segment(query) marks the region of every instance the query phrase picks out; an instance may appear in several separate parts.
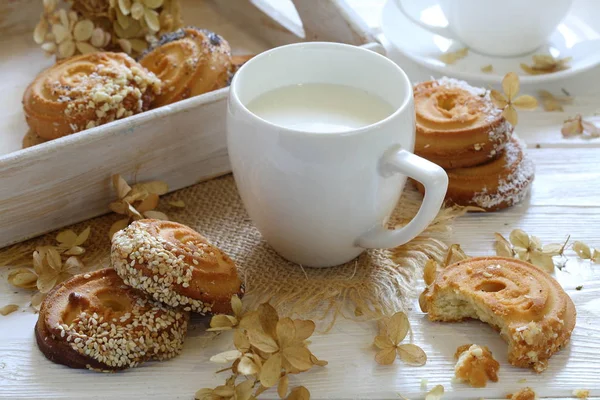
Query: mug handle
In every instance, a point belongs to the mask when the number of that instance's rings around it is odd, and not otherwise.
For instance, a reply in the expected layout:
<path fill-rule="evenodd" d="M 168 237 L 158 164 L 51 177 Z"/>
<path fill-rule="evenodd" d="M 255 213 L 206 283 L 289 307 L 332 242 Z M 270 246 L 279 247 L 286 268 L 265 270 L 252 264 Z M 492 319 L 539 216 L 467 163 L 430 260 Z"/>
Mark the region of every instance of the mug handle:
<path fill-rule="evenodd" d="M 425 193 L 423 201 L 417 214 L 407 225 L 399 229 L 391 230 L 382 225 L 376 226 L 361 236 L 356 243 L 359 247 L 368 248 L 391 248 L 399 246 L 408 242 L 425 230 L 437 214 L 444 200 L 448 185 L 448 177 L 444 169 L 437 165 L 404 149 L 395 149 L 394 151 L 385 155 L 382 161 L 382 168 L 392 173 L 400 173 L 412 178 L 423 184 L 425 188 Z"/>
<path fill-rule="evenodd" d="M 413 17 L 405 8 L 403 4 L 403 0 L 395 0 L 397 7 L 404 15 L 407 18 L 412 22 L 416 24 L 430 32 L 456 41 L 460 41 L 460 39 L 451 31 L 449 27 L 443 27 L 431 25 L 424 22 Z"/>

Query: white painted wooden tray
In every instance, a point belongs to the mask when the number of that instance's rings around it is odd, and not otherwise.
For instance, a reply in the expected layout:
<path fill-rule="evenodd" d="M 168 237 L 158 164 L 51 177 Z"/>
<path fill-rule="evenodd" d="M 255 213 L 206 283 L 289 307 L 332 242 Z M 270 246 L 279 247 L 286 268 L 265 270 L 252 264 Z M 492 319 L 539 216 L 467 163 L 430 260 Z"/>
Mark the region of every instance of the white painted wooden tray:
<path fill-rule="evenodd" d="M 41 0 L 1 0 L 0 5 L 0 60 L 0 88 L 3 99 L 0 115 L 0 247 L 107 212 L 107 205 L 113 196 L 109 177 L 118 172 L 129 181 L 155 179 L 166 181 L 170 189 L 175 190 L 229 172 L 224 125 L 228 87 L 27 149 L 21 150 L 21 141 L 27 130 L 21 106 L 22 93 L 38 72 L 52 64 L 33 41 L 32 32 L 41 11 Z M 358 45 L 367 45 L 376 50 L 382 49 L 369 34 L 367 28 L 342 0 L 187 0 L 182 2 L 186 23 L 215 31 L 227 39 L 237 54 L 254 54 L 276 46 L 301 41 L 335 41 Z"/>

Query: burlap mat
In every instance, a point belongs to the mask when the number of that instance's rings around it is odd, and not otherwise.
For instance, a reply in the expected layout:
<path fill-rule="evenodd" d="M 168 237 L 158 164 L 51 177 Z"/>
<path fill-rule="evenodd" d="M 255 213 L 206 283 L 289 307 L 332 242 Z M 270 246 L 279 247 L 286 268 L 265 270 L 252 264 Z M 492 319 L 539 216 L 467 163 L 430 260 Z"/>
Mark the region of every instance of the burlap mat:
<path fill-rule="evenodd" d="M 429 256 L 440 261 L 447 249 L 442 237 L 449 231 L 451 221 L 464 211 L 448 208 L 441 210 L 433 224 L 419 237 L 407 244 L 391 250 L 369 250 L 356 259 L 342 266 L 320 269 L 302 268 L 281 258 L 265 243 L 245 212 L 231 174 L 183 189 L 162 197 L 158 209 L 166 212 L 172 220 L 188 225 L 203 234 L 214 244 L 230 255 L 236 263 L 247 290 L 244 303 L 251 307 L 268 299 L 283 314 L 324 321 L 330 327 L 338 316 L 365 319 L 375 318 L 400 310 L 406 310 L 415 294 L 415 280 Z M 78 232 L 88 226 L 92 227 L 90 238 L 84 245 L 86 252 L 83 261 L 90 270 L 109 267 L 110 242 L 108 234 L 111 224 L 122 216 L 110 214 L 68 227 Z M 0 250 L 0 266 L 31 266 L 31 255 L 36 246 L 54 244 L 55 232 Z M 415 215 L 421 203 L 421 195 L 408 183 L 403 196 L 390 221 L 391 225 L 404 225 Z M 186 208 L 178 209 L 167 205 L 168 200 L 183 200 Z"/>

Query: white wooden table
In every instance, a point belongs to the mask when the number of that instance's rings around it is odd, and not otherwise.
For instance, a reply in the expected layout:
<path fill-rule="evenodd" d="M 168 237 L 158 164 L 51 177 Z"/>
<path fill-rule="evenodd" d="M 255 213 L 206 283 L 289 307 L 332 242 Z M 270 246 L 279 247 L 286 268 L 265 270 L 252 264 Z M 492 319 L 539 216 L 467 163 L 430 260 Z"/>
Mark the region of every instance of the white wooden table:
<path fill-rule="evenodd" d="M 421 389 L 421 379 L 428 379 L 430 389 L 437 384 L 445 385 L 445 399 L 500 399 L 524 386 L 532 386 L 540 397 L 570 398 L 573 389 L 589 389 L 594 397 L 600 395 L 600 265 L 576 261 L 573 252 L 569 251 L 570 261 L 565 270 L 556 272 L 557 278 L 575 302 L 578 313 L 577 324 L 570 345 L 551 359 L 549 369 L 541 374 L 509 366 L 506 358 L 507 346 L 491 328 L 479 322 L 453 324 L 429 323 L 416 303 L 410 315 L 416 343 L 423 347 L 429 358 L 428 363 L 420 368 L 405 366 L 398 360 L 393 366 L 379 366 L 374 361 L 374 351 L 371 344 L 376 332 L 376 324 L 340 320 L 329 334 L 314 336 L 311 348 L 318 357 L 329 361 L 329 365 L 292 378 L 290 386 L 302 384 L 309 388 L 313 398 L 359 398 L 398 399 L 400 394 L 412 399 L 424 398 L 426 391 Z M 502 212 L 466 216 L 456 221 L 453 241 L 461 244 L 469 255 L 492 255 L 493 232 L 500 232 L 507 235 L 511 229 L 519 227 L 541 238 L 544 243 L 563 241 L 567 234 L 600 248 L 600 140 L 562 139 L 559 129 L 564 119 L 577 113 L 588 115 L 600 108 L 600 67 L 569 80 L 527 89 L 534 90 L 541 88 L 557 92 L 563 87 L 576 97 L 574 104 L 565 107 L 565 112 L 521 112 L 517 133 L 529 144 L 528 152 L 536 164 L 537 172 L 531 197 L 526 203 Z M 228 349 L 232 339 L 225 333 L 207 347 L 203 346 L 203 327 L 199 324 L 191 331 L 182 355 L 169 362 L 148 364 L 119 374 L 99 374 L 65 368 L 48 362 L 36 348 L 32 330 L 37 317 L 26 309 L 0 318 L 0 398 L 61 399 L 95 398 L 100 399 L 191 399 L 198 388 L 220 385 L 226 376 L 213 373 L 220 367 L 207 361 L 211 355 Z M 498 383 L 490 383 L 486 389 L 473 389 L 463 384 L 452 382 L 455 348 L 465 342 L 488 345 L 501 364 Z M 351 0 L 352 4 L 375 29 L 383 0 Z M 0 306 L 10 303 L 26 305 L 29 298 L 7 285 L 5 271 L 0 271 Z M 390 48 L 389 55 L 416 81 L 428 79 L 432 75 Z M 265 398 L 275 398 L 277 394 L 269 392 Z M 583 284 L 581 292 L 574 289 Z"/>

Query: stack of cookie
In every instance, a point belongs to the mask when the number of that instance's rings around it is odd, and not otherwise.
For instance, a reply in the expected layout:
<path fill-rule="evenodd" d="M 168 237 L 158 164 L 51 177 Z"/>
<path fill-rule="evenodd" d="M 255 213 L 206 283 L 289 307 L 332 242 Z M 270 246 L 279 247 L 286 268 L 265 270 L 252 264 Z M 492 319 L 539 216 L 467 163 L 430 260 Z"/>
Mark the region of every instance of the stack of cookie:
<path fill-rule="evenodd" d="M 190 311 L 202 314 L 231 313 L 231 299 L 233 295 L 242 296 L 243 287 L 235 265 L 229 257 L 199 234 L 187 226 L 172 222 L 146 219 L 137 221 L 113 236 L 111 258 L 113 267 L 75 276 L 55 287 L 48 295 L 42 304 L 35 330 L 38 345 L 43 354 L 52 361 L 74 368 L 84 368 L 102 371 L 114 371 L 136 366 L 145 361 L 170 359 L 181 352 L 187 332 Z"/>
<path fill-rule="evenodd" d="M 449 184 L 446 200 L 451 204 L 479 207 L 488 211 L 495 211 L 509 207 L 523 200 L 527 195 L 534 177 L 534 166 L 530 159 L 525 156 L 523 142 L 514 135 L 512 125 L 505 120 L 501 111 L 494 106 L 487 90 L 470 86 L 466 82 L 448 78 L 416 84 L 414 91 L 416 118 L 416 134 L 415 153 L 443 167 L 449 175 Z M 422 193 L 424 187 L 417 183 L 417 186 Z"/>

